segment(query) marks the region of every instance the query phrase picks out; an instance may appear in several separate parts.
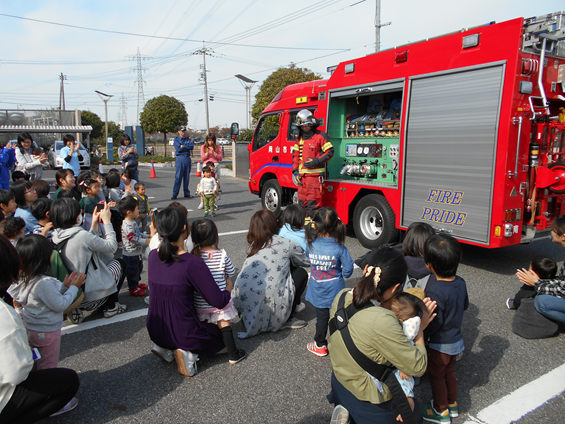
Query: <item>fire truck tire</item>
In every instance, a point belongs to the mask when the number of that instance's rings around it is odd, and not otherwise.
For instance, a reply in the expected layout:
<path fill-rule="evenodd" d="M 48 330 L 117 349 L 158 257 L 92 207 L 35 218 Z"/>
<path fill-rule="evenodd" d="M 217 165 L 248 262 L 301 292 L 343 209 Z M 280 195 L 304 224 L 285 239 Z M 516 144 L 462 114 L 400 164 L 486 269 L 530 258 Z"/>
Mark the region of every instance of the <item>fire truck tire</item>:
<path fill-rule="evenodd" d="M 365 248 L 373 248 L 396 240 L 398 236 L 398 231 L 395 226 L 395 214 L 384 196 L 376 194 L 371 194 L 362 198 L 357 204 L 354 211 L 354 230 L 358 240 Z"/>
<path fill-rule="evenodd" d="M 273 212 L 278 218 L 280 214 L 282 206 L 282 189 L 277 180 L 278 179 L 269 179 L 264 185 L 262 189 L 261 195 L 262 205 L 267 209 Z"/>
<path fill-rule="evenodd" d="M 561 194 L 565 193 L 565 162 L 554 162 L 556 163 L 549 164 L 548 167 L 551 171 L 558 173 L 557 177 L 555 177 L 560 179 L 556 183 L 552 185 L 547 187 L 549 191 L 557 194 Z M 559 177 L 562 173 L 563 178 Z"/>

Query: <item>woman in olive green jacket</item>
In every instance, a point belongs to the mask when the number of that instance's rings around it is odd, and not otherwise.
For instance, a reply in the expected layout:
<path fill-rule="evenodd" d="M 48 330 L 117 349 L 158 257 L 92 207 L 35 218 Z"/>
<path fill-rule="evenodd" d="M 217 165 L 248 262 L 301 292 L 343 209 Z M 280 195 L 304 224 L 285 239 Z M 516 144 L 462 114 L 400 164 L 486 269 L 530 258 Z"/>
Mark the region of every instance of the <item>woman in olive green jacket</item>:
<path fill-rule="evenodd" d="M 349 319 L 349 330 L 355 345 L 364 354 L 376 363 L 392 365 L 409 376 L 423 376 L 427 367 L 427 355 L 424 343 L 423 331 L 432 319 L 435 304 L 428 299 L 424 300 L 428 311 L 422 317 L 421 328 L 412 345 L 404 333 L 399 319 L 388 308 L 391 301 L 401 289 L 406 280 L 407 266 L 402 254 L 387 247 L 373 251 L 364 270 L 364 276 L 352 290 L 346 289 L 340 292 L 335 299 L 331 311 L 331 318 L 336 312 L 340 297 L 346 291 L 345 308 L 353 303 L 358 310 L 370 301 L 374 306 L 359 311 Z M 332 335 L 328 346 L 333 370 L 332 379 L 332 390 L 328 397 L 330 403 L 337 405 L 335 415 L 346 408 L 356 423 L 396 423 L 397 412 L 392 404 L 392 396 L 388 388 L 384 383 L 376 381 L 352 358 L 339 331 L 335 331 Z M 414 412 L 421 419 L 418 405 Z"/>

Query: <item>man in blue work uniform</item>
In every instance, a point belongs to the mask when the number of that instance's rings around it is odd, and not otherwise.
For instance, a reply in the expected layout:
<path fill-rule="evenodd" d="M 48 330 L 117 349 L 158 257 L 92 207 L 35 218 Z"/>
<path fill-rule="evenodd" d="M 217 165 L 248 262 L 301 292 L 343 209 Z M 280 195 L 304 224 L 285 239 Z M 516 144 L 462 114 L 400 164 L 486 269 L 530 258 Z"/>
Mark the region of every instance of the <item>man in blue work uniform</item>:
<path fill-rule="evenodd" d="M 183 180 L 183 189 L 185 198 L 194 198 L 190 193 L 189 186 L 189 181 L 191 170 L 191 157 L 194 146 L 193 142 L 190 138 L 185 137 L 186 127 L 181 125 L 178 129 L 178 135 L 174 140 L 174 147 L 176 151 L 176 160 L 175 165 L 176 167 L 175 180 L 171 199 L 177 199 L 181 185 L 181 181 Z"/>

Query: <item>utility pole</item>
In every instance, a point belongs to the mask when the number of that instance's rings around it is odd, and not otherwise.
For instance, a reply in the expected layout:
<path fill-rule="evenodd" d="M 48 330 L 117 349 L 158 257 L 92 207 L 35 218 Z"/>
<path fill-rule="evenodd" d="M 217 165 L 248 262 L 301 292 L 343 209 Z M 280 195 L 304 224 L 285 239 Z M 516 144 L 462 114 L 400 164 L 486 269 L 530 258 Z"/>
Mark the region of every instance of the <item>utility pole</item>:
<path fill-rule="evenodd" d="M 380 50 L 380 31 L 381 27 L 391 25 L 392 22 L 388 22 L 383 24 L 380 22 L 380 18 L 381 0 L 376 0 L 376 12 L 375 21 L 376 39 L 375 52 L 381 51 Z"/>
<path fill-rule="evenodd" d="M 110 99 L 114 95 L 109 95 L 101 92 L 97 90 L 95 90 L 95 91 L 103 101 L 105 105 L 105 133 L 106 139 L 105 144 L 108 140 L 108 113 L 107 104 Z"/>
<path fill-rule="evenodd" d="M 65 105 L 64 86 L 64 81 L 67 80 L 67 76 L 62 73 L 61 73 L 59 77 L 60 81 L 61 81 L 60 86 L 60 97 L 59 110 L 65 110 Z"/>
<path fill-rule="evenodd" d="M 149 59 L 149 56 L 142 56 L 138 47 L 136 56 L 135 54 L 126 57 L 131 60 L 136 60 L 137 64 L 136 69 L 137 74 L 138 98 L 136 124 L 139 125 L 140 121 L 140 114 L 143 109 L 145 105 L 143 86 L 144 81 L 143 78 L 143 72 L 147 70 L 142 67 L 142 60 L 146 60 Z"/>
<path fill-rule="evenodd" d="M 209 101 L 207 79 L 207 74 L 206 63 L 206 56 L 212 56 L 213 50 L 205 47 L 204 41 L 203 43 L 203 48 L 192 53 L 194 55 L 203 55 L 203 63 L 201 66 L 202 71 L 200 75 L 199 82 L 203 82 L 204 86 L 204 94 L 206 114 L 206 121 L 207 133 L 208 135 L 210 127 L 209 116 Z"/>

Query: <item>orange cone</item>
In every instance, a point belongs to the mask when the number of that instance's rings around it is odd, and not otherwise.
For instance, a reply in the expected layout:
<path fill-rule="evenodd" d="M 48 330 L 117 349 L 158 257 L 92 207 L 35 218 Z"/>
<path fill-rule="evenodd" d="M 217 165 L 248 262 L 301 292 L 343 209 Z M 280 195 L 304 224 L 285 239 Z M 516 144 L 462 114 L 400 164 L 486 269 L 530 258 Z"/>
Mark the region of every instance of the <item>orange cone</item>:
<path fill-rule="evenodd" d="M 149 178 L 152 179 L 157 178 L 154 166 L 153 160 L 151 160 L 151 169 Z"/>
<path fill-rule="evenodd" d="M 201 177 L 202 173 L 202 165 L 200 160 L 198 160 L 197 168 L 196 171 L 196 175 L 195 173 L 194 177 Z"/>
<path fill-rule="evenodd" d="M 99 161 L 99 165 L 98 170 L 101 175 L 104 174 L 102 163 L 103 162 Z"/>

